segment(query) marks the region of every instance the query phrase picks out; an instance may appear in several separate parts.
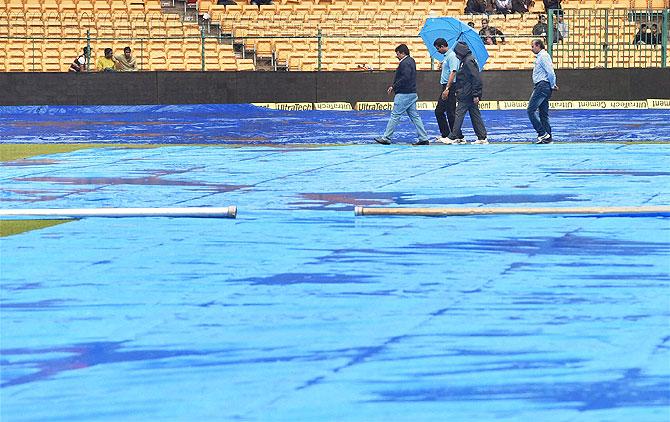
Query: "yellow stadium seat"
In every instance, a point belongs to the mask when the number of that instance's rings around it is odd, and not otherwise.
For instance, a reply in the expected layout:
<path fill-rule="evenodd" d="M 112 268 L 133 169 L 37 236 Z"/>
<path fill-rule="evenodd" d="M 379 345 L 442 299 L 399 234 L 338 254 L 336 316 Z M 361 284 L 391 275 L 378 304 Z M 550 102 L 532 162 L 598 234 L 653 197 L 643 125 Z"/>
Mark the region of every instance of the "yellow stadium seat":
<path fill-rule="evenodd" d="M 252 59 L 238 59 L 236 63 L 237 65 L 237 70 L 240 71 L 253 71 L 255 70 L 255 66 Z"/>
<path fill-rule="evenodd" d="M 37 37 L 45 35 L 44 22 L 41 18 L 30 18 L 27 22 L 26 34 L 30 37 Z"/>
<path fill-rule="evenodd" d="M 13 20 L 9 28 L 9 30 L 10 36 L 17 37 L 25 37 L 27 34 L 27 28 L 26 23 L 25 21 Z"/>
<path fill-rule="evenodd" d="M 44 27 L 45 29 L 45 35 L 50 38 L 62 37 L 61 23 L 60 20 L 51 19 L 46 22 Z M 59 41 L 61 40 L 56 40 Z"/>
<path fill-rule="evenodd" d="M 183 37 L 184 35 L 183 25 L 179 21 L 175 20 L 169 20 L 166 22 L 166 26 L 167 36 L 172 37 Z"/>
<path fill-rule="evenodd" d="M 10 35 L 10 31 L 9 20 L 8 16 L 5 14 L 0 13 L 0 37 L 5 37 Z M 1 47 L 0 50 L 2 50 Z"/>
<path fill-rule="evenodd" d="M 4 0 L 6 4 L 5 5 L 8 13 L 17 12 L 22 13 L 20 14 L 25 14 L 26 10 L 24 1 L 22 0 Z"/>
<path fill-rule="evenodd" d="M 200 52 L 191 50 L 184 53 L 184 63 L 186 70 L 201 70 L 202 64 L 202 57 Z"/>
<path fill-rule="evenodd" d="M 161 14 L 162 12 L 161 6 L 159 0 L 145 0 L 145 12 L 148 14 Z"/>
<path fill-rule="evenodd" d="M 26 15 L 37 15 L 41 14 L 41 6 L 40 2 L 33 0 L 28 0 L 26 1 L 25 2 L 25 11 Z"/>
<path fill-rule="evenodd" d="M 60 9 L 59 3 L 55 0 L 44 0 L 41 4 L 41 10 L 42 14 L 57 13 L 59 13 Z"/>

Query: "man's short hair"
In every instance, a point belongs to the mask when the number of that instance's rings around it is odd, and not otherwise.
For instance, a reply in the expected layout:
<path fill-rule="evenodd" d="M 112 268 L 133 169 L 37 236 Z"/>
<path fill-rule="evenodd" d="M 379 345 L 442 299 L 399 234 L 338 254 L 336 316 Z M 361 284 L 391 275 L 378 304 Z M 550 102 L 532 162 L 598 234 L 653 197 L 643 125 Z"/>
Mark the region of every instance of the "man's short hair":
<path fill-rule="evenodd" d="M 126 46 L 123 51 L 126 52 L 131 52 L 131 48 L 128 46 Z"/>
<path fill-rule="evenodd" d="M 111 54 L 112 54 L 113 51 L 112 48 L 105 48 L 104 51 L 104 55 Z"/>
<path fill-rule="evenodd" d="M 534 41 L 533 39 L 533 44 L 538 46 L 542 49 L 545 49 L 545 45 L 543 41 L 540 39 L 535 39 Z"/>
<path fill-rule="evenodd" d="M 547 18 L 543 15 L 539 15 L 538 20 L 542 20 Z"/>
<path fill-rule="evenodd" d="M 437 48 L 439 48 L 443 46 L 448 47 L 448 45 L 447 41 L 443 38 L 437 38 L 434 42 L 434 46 Z"/>
<path fill-rule="evenodd" d="M 395 48 L 395 52 L 399 52 L 404 54 L 408 56 L 410 55 L 410 52 L 408 46 L 405 44 L 400 44 Z"/>

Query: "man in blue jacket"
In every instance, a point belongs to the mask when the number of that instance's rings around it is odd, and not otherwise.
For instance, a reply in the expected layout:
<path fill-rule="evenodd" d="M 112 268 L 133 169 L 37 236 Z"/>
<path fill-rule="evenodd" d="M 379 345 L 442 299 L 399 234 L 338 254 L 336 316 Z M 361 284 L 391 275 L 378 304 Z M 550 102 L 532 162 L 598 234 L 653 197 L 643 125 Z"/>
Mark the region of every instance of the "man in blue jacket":
<path fill-rule="evenodd" d="M 458 42 L 454 48 L 454 52 L 461 62 L 460 67 L 456 75 L 456 84 L 455 84 L 457 103 L 454 126 L 445 143 L 456 144 L 468 144 L 465 140 L 461 129 L 464 120 L 465 114 L 469 112 L 471 121 L 478 139 L 473 144 L 488 144 L 486 128 L 485 128 L 478 105 L 482 95 L 482 82 L 479 71 L 479 67 L 468 46 L 462 42 Z"/>
<path fill-rule="evenodd" d="M 416 90 L 416 64 L 414 60 L 411 56 L 408 48 L 406 44 L 401 44 L 395 48 L 396 56 L 400 62 L 397 68 L 393 85 L 388 88 L 387 93 L 395 92 L 393 108 L 391 112 L 391 116 L 386 128 L 384 135 L 375 139 L 375 141 L 381 144 L 387 145 L 391 143 L 391 137 L 402 115 L 406 113 L 416 128 L 419 139 L 412 145 L 429 145 L 429 139 L 420 117 L 416 108 L 416 104 L 418 97 Z"/>

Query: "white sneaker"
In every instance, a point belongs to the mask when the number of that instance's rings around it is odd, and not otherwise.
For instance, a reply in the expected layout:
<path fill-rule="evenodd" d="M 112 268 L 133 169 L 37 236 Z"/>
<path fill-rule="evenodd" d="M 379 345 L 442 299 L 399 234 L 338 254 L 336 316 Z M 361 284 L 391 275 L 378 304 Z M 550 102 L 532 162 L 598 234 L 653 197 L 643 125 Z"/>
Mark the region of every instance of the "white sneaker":
<path fill-rule="evenodd" d="M 479 139 L 473 142 L 473 144 L 489 144 L 489 140 L 488 142 L 487 138 L 483 138 L 485 139 Z"/>
<path fill-rule="evenodd" d="M 435 139 L 435 143 L 436 142 L 447 144 L 450 144 L 451 142 L 451 140 L 447 137 L 438 137 Z"/>
<path fill-rule="evenodd" d="M 441 138 L 445 140 L 441 141 L 441 142 L 445 144 L 450 145 L 456 144 L 458 140 L 457 139 L 453 139 L 446 137 L 448 138 Z"/>
<path fill-rule="evenodd" d="M 552 136 L 548 133 L 543 134 L 545 135 L 539 136 L 538 135 L 537 140 L 536 143 L 538 144 L 549 143 L 547 142 L 551 137 Z"/>
<path fill-rule="evenodd" d="M 468 143 L 469 142 L 462 138 L 461 139 L 457 139 L 453 141 L 454 144 L 461 145 L 467 145 Z"/>

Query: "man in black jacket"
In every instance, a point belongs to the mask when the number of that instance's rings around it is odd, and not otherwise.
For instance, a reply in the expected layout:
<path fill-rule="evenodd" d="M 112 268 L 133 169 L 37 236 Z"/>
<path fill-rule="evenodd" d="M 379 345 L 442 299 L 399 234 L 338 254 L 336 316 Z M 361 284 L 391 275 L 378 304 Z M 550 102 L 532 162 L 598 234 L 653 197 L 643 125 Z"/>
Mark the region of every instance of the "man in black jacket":
<path fill-rule="evenodd" d="M 478 105 L 482 95 L 482 81 L 479 72 L 479 67 L 468 46 L 462 42 L 458 42 L 454 48 L 454 52 L 461 62 L 459 70 L 456 75 L 456 91 L 457 105 L 454 126 L 449 136 L 450 144 L 468 144 L 465 140 L 461 129 L 466 112 L 469 112 L 472 123 L 477 139 L 473 144 L 488 144 L 486 128 L 485 128 Z"/>
<path fill-rule="evenodd" d="M 548 26 L 546 22 L 546 17 L 543 15 L 539 15 L 538 18 L 538 23 L 535 24 L 532 30 L 532 34 L 538 36 L 546 36 L 548 32 Z"/>
<path fill-rule="evenodd" d="M 546 13 L 548 14 L 550 10 L 555 10 L 560 11 L 561 7 L 561 0 L 543 0 L 543 1 L 545 8 Z M 557 12 L 560 13 L 562 12 Z"/>
<path fill-rule="evenodd" d="M 497 41 L 496 37 L 500 36 L 502 43 L 505 43 L 505 38 L 503 32 L 493 26 L 489 26 L 488 18 L 483 18 L 481 22 L 482 26 L 479 32 L 482 42 L 486 45 L 497 45 Z"/>
<path fill-rule="evenodd" d="M 486 2 L 483 0 L 467 0 L 466 5 L 466 7 L 464 11 L 465 14 L 481 14 L 485 13 L 486 7 Z"/>
<path fill-rule="evenodd" d="M 417 130 L 419 140 L 412 145 L 429 145 L 429 139 L 418 112 L 417 113 L 416 104 L 418 97 L 416 90 L 416 64 L 414 60 L 410 55 L 408 47 L 405 44 L 401 44 L 395 48 L 396 56 L 400 62 L 397 68 L 393 85 L 388 88 L 387 92 L 390 96 L 395 91 L 393 108 L 384 135 L 375 139 L 375 141 L 381 144 L 387 145 L 391 143 L 391 137 L 402 115 L 407 114 Z"/>

